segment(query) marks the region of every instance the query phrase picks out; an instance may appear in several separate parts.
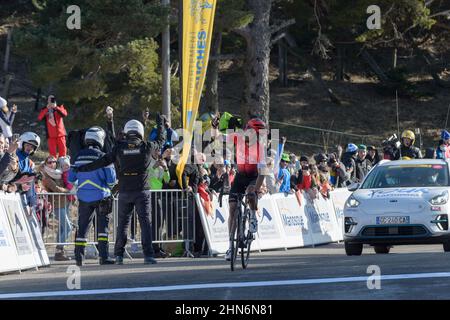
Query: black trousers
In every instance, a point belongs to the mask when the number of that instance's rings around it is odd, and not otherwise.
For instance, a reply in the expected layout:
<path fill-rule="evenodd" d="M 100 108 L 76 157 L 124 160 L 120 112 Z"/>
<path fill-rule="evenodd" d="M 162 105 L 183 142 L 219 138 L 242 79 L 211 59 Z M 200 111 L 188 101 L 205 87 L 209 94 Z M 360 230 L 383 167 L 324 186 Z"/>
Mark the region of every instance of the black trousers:
<path fill-rule="evenodd" d="M 154 257 L 154 251 L 152 245 L 152 234 L 151 211 L 151 193 L 148 189 L 143 191 L 123 192 L 119 192 L 118 216 L 117 237 L 114 250 L 115 256 L 119 256 L 123 257 L 127 240 L 127 233 L 130 223 L 133 211 L 133 209 L 136 209 L 138 219 L 141 229 L 141 239 L 144 255 L 147 257 Z"/>
<path fill-rule="evenodd" d="M 97 212 L 97 217 L 96 221 L 99 256 L 104 259 L 108 258 L 108 233 L 110 216 L 112 209 L 112 198 L 108 198 L 101 201 L 86 203 L 88 202 L 79 201 L 78 216 L 78 229 L 76 233 L 75 250 L 75 256 L 78 261 L 84 258 L 85 250 L 87 243 L 87 235 L 94 217 L 94 212 Z"/>

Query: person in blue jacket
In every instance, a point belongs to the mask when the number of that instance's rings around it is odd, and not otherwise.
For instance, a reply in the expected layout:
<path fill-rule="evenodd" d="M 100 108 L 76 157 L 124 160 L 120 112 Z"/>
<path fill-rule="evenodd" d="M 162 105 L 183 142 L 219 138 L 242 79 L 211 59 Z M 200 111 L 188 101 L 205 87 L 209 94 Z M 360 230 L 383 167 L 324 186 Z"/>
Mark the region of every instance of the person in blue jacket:
<path fill-rule="evenodd" d="M 69 181 L 72 183 L 78 182 L 77 196 L 79 200 L 78 227 L 75 243 L 75 258 L 77 266 L 83 266 L 85 248 L 87 244 L 87 234 L 94 215 L 95 210 L 97 213 L 97 236 L 100 264 L 114 264 L 114 260 L 109 258 L 108 250 L 109 246 L 108 241 L 108 226 L 112 209 L 112 201 L 111 190 L 116 183 L 116 173 L 113 164 L 106 167 L 87 172 L 78 172 L 72 169 L 69 172 Z M 77 155 L 74 166 L 77 167 L 91 163 L 105 155 L 101 150 L 103 148 L 106 134 L 102 128 L 98 127 L 92 127 L 86 131 L 84 140 L 87 147 L 81 150 Z"/>

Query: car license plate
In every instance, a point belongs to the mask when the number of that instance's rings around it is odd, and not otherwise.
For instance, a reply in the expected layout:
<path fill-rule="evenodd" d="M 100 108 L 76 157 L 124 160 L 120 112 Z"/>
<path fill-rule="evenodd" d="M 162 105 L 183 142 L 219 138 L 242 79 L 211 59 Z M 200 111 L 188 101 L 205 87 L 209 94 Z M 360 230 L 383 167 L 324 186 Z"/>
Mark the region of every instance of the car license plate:
<path fill-rule="evenodd" d="M 376 221 L 378 225 L 397 224 L 409 224 L 410 222 L 410 217 L 408 216 L 384 216 L 382 217 L 377 217 Z"/>

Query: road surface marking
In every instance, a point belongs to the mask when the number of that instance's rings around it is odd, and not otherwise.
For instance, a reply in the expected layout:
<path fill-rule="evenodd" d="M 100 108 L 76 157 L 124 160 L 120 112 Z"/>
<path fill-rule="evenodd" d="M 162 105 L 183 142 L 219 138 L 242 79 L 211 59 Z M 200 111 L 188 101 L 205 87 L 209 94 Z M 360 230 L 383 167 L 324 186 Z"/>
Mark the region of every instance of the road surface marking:
<path fill-rule="evenodd" d="M 232 288 L 244 288 L 257 287 L 280 286 L 322 284 L 357 282 L 367 282 L 369 276 L 362 276 L 358 277 L 346 277 L 334 278 L 312 279 L 285 280 L 267 281 L 241 282 L 219 283 L 192 284 L 186 285 L 175 285 L 148 287 L 101 289 L 79 290 L 53 291 L 41 292 L 30 292 L 16 293 L 0 294 L 0 299 L 16 299 L 27 298 L 50 297 L 75 296 L 112 294 L 127 293 L 157 292 L 168 291 L 192 290 L 205 289 Z M 386 275 L 380 276 L 380 280 L 401 280 L 416 279 L 439 278 L 450 278 L 450 272 L 441 272 L 439 273 L 400 274 L 396 275 Z"/>

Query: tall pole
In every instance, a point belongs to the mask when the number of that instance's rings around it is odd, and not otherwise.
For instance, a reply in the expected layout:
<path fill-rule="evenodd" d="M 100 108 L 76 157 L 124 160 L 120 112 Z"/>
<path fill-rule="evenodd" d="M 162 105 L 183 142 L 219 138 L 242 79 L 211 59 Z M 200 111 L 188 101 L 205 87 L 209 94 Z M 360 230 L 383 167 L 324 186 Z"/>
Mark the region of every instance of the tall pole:
<path fill-rule="evenodd" d="M 162 94 L 163 100 L 162 113 L 166 116 L 169 121 L 171 120 L 171 114 L 170 110 L 171 102 L 170 74 L 170 30 L 169 19 L 167 19 L 167 23 L 163 30 L 162 35 Z M 162 4 L 165 6 L 170 7 L 170 0 L 162 0 Z"/>

